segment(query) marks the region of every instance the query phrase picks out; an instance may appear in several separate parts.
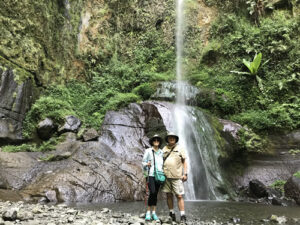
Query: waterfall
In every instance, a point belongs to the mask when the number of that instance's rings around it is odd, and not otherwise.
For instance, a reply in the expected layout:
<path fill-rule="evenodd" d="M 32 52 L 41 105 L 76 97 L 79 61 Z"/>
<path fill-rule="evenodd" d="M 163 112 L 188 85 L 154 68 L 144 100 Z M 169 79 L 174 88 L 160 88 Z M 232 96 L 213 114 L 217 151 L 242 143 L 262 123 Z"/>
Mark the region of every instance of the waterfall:
<path fill-rule="evenodd" d="M 214 132 L 203 113 L 193 107 L 186 106 L 186 96 L 189 94 L 185 92 L 189 89 L 188 84 L 183 81 L 184 74 L 183 65 L 184 35 L 184 28 L 185 24 L 184 17 L 184 0 L 177 0 L 176 3 L 176 76 L 177 80 L 176 87 L 176 104 L 173 112 L 176 125 L 175 130 L 179 137 L 179 143 L 186 150 L 188 157 L 188 180 L 185 184 L 186 200 L 213 199 L 219 199 L 218 193 L 216 193 L 216 187 L 223 183 L 217 160 L 218 154 L 218 149 L 216 141 L 214 139 Z"/>

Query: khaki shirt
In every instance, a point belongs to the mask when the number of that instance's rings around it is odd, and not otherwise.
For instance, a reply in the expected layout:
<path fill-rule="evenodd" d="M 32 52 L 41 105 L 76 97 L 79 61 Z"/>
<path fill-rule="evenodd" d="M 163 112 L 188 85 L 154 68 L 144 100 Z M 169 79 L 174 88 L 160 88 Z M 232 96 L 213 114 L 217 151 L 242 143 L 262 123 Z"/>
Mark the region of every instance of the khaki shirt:
<path fill-rule="evenodd" d="M 181 179 L 183 174 L 183 164 L 182 160 L 185 159 L 186 159 L 186 154 L 184 149 L 178 145 L 176 145 L 172 152 L 168 157 L 164 163 L 164 172 L 167 178 L 172 178 Z M 168 147 L 170 146 L 166 146 L 163 148 L 164 158 L 165 158 L 171 150 L 172 149 Z"/>

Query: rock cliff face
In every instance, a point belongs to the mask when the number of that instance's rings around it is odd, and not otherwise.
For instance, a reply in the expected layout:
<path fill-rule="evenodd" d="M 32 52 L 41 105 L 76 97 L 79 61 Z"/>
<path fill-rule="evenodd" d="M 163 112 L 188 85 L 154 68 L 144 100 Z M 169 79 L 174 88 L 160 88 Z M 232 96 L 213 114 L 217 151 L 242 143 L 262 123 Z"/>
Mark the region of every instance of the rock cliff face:
<path fill-rule="evenodd" d="M 175 15 L 174 17 L 175 1 L 171 0 L 155 0 L 151 1 L 141 0 L 130 0 L 126 1 L 114 0 L 89 0 L 85 1 L 79 0 L 44 1 L 33 2 L 28 0 L 16 1 L 2 0 L 0 4 L 0 65 L 14 69 L 18 69 L 18 79 L 22 80 L 29 76 L 34 77 L 38 85 L 46 86 L 54 82 L 61 83 L 72 78 L 85 78 L 85 62 L 90 60 L 89 56 L 100 56 L 111 57 L 110 53 L 115 51 L 126 57 L 131 57 L 132 49 L 150 32 L 157 31 L 165 44 L 171 48 L 175 46 L 174 31 Z M 207 41 L 210 24 L 217 14 L 213 8 L 206 7 L 202 0 L 187 3 L 188 29 L 186 36 L 188 48 L 192 47 L 194 51 Z M 187 50 L 187 55 L 191 54 Z"/>
<path fill-rule="evenodd" d="M 0 176 L 3 189 L 17 189 L 25 200 L 38 200 L 44 197 L 51 201 L 82 202 L 92 202 L 126 200 L 142 200 L 144 196 L 145 181 L 142 174 L 141 161 L 143 154 L 145 148 L 149 146 L 148 140 L 150 134 L 159 130 L 164 132 L 165 128 L 162 118 L 157 109 L 156 105 L 150 102 L 146 102 L 141 104 L 131 104 L 126 108 L 117 112 L 111 112 L 107 113 L 101 132 L 99 141 L 82 142 L 75 139 L 69 139 L 57 147 L 56 151 L 45 153 L 8 153 L 0 152 L 0 163 L 1 169 Z M 43 161 L 39 159 L 47 157 L 55 155 L 59 161 Z M 62 157 L 64 155 L 68 157 Z"/>
<path fill-rule="evenodd" d="M 256 179 L 262 182 L 266 185 L 270 185 L 277 180 L 288 180 L 292 174 L 300 170 L 300 154 L 292 155 L 289 152 L 289 150 L 299 148 L 300 144 L 300 131 L 295 131 L 285 135 L 274 135 L 269 137 L 269 144 L 267 148 L 272 149 L 273 155 L 263 155 L 257 154 L 249 156 L 249 164 L 244 169 L 241 176 L 236 174 L 234 177 L 237 186 L 247 186 L 251 180 Z"/>
<path fill-rule="evenodd" d="M 13 71 L 9 70 L 3 71 L 0 68 L 0 80 L 1 78 L 0 87 L 0 144 L 18 143 L 23 141 L 22 132 L 22 123 L 26 113 L 29 109 L 34 99 L 35 94 L 36 90 L 31 79 L 28 79 L 23 82 L 19 84 L 14 80 L 15 78 Z"/>

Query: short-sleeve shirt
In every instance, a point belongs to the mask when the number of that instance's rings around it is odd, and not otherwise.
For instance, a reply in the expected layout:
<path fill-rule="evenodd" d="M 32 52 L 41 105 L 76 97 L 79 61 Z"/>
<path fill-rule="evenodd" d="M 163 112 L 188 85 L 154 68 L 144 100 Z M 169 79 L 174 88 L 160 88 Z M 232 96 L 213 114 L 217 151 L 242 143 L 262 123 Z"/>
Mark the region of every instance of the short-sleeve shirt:
<path fill-rule="evenodd" d="M 186 153 L 184 149 L 180 146 L 177 144 L 170 155 L 168 157 L 164 162 L 164 172 L 167 178 L 171 178 L 178 179 L 182 178 L 183 172 L 183 160 L 187 159 L 186 158 Z M 164 157 L 166 157 L 171 150 L 172 149 L 168 146 L 165 146 L 163 149 Z"/>

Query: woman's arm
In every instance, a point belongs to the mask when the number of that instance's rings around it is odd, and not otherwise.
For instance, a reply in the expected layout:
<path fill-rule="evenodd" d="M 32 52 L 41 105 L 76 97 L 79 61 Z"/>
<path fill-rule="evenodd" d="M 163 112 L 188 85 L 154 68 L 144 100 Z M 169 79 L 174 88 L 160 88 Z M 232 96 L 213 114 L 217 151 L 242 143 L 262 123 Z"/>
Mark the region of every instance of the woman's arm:
<path fill-rule="evenodd" d="M 146 150 L 143 157 L 142 164 L 144 169 L 147 169 L 148 163 L 150 161 L 149 156 L 149 152 L 147 148 Z"/>

